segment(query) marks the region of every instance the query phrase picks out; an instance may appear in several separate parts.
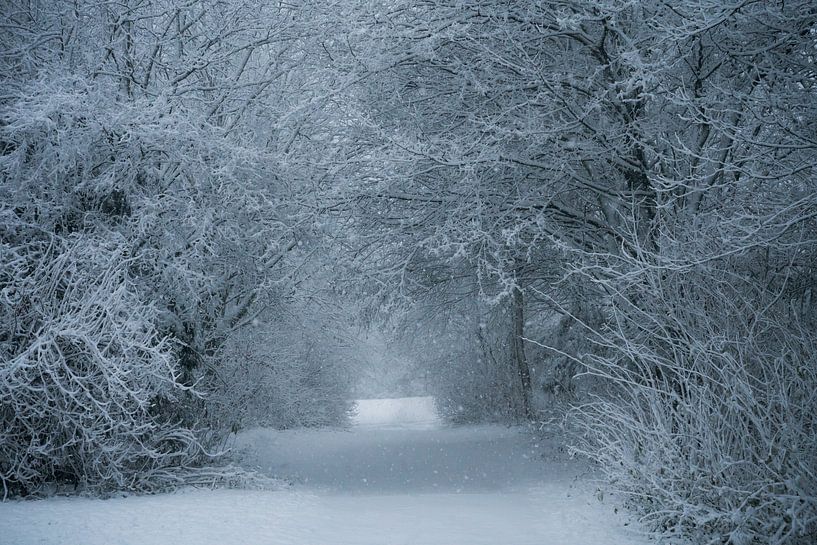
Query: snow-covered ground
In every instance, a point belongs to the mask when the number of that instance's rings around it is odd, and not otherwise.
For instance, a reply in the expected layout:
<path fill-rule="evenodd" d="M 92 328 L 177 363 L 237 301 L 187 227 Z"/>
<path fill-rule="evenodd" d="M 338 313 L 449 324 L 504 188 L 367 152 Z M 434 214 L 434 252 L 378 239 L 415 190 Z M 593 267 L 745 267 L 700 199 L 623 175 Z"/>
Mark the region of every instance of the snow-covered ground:
<path fill-rule="evenodd" d="M 357 399 L 352 420 L 353 426 L 359 430 L 363 428 L 396 429 L 420 429 L 424 430 L 441 428 L 443 424 L 436 410 L 433 397 L 408 397 L 392 399 Z"/>
<path fill-rule="evenodd" d="M 292 489 L 276 491 L 240 490 L 184 490 L 173 494 L 107 499 L 61 498 L 0 504 L 0 545 L 190 544 L 327 545 L 458 545 L 629 545 L 647 543 L 608 502 L 600 502 L 584 465 L 565 459 L 553 443 L 536 441 L 518 429 L 498 426 L 446 427 L 435 417 L 432 404 L 425 398 L 391 401 L 366 401 L 360 404 L 355 426 L 351 430 L 249 431 L 238 437 L 245 464 L 294 481 Z"/>

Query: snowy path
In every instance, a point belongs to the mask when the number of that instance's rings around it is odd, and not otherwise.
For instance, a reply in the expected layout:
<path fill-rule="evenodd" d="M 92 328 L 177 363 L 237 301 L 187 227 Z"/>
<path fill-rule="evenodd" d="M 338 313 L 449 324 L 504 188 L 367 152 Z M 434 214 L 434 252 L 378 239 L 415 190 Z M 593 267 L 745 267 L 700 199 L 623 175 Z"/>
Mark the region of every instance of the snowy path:
<path fill-rule="evenodd" d="M 296 484 L 289 491 L 189 490 L 165 495 L 98 500 L 67 498 L 0 504 L 0 545 L 54 544 L 67 545 L 128 544 L 369 545 L 573 545 L 626 545 L 648 543 L 624 526 L 625 519 L 597 499 L 581 464 L 564 460 L 550 444 L 538 444 L 518 429 L 492 426 L 448 428 L 429 418 L 389 419 L 382 421 L 361 419 L 352 431 L 324 430 L 281 432 L 255 430 L 241 435 L 240 446 L 246 450 L 245 462 L 266 472 L 290 476 Z"/>

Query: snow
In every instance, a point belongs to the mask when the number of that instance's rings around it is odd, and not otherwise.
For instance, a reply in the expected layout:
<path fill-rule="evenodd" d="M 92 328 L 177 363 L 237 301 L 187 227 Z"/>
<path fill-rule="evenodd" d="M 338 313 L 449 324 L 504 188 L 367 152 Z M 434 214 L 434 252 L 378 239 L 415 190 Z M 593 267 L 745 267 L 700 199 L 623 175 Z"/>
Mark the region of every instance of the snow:
<path fill-rule="evenodd" d="M 428 396 L 424 397 L 408 397 L 392 399 L 367 399 L 357 400 L 354 408 L 353 425 L 357 428 L 406 429 L 434 429 L 442 426 L 442 422 L 436 410 L 433 397 Z"/>
<path fill-rule="evenodd" d="M 14 501 L 0 504 L 0 545 L 56 545 L 167 544 L 222 545 L 232 543 L 267 545 L 405 545 L 481 545 L 630 545 L 648 542 L 620 512 L 613 513 L 613 505 L 596 500 L 596 489 L 584 464 L 566 459 L 553 441 L 538 441 L 518 428 L 497 426 L 445 427 L 437 416 L 428 397 L 397 400 L 371 400 L 359 402 L 355 426 L 349 430 L 303 430 L 279 432 L 259 428 L 242 434 L 237 441 L 244 464 L 293 480 L 294 487 L 284 490 L 184 490 L 170 494 L 100 500 L 84 498 L 56 498 L 39 501 Z"/>

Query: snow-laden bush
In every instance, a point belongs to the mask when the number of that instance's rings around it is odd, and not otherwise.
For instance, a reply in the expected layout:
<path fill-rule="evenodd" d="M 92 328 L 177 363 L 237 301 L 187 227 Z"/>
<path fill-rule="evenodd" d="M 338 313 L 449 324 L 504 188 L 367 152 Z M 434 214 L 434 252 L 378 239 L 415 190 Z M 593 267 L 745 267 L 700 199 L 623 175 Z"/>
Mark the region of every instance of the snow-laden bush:
<path fill-rule="evenodd" d="M 0 477 L 4 495 L 38 493 L 51 484 L 63 484 L 94 492 L 112 489 L 150 490 L 180 481 L 187 467 L 205 455 L 193 432 L 169 422 L 153 410 L 157 401 L 171 402 L 184 390 L 177 381 L 177 369 L 170 345 L 154 331 L 155 309 L 144 302 L 135 289 L 127 271 L 131 260 L 116 239 L 104 241 L 88 236 L 34 237 L 12 219 L 13 212 L 5 209 L 0 237 L 0 419 Z"/>
<path fill-rule="evenodd" d="M 0 185 L 0 195 L 17 208 L 19 216 L 43 229 L 57 233 L 110 231 L 125 238 L 133 251 L 134 280 L 158 310 L 158 326 L 162 333 L 181 341 L 176 347 L 184 372 L 194 368 L 202 356 L 212 355 L 229 332 L 246 324 L 257 303 L 263 299 L 262 285 L 272 276 L 269 263 L 280 261 L 286 247 L 279 238 L 288 236 L 270 196 L 271 176 L 260 150 L 226 139 L 219 129 L 208 125 L 194 113 L 185 112 L 162 100 L 136 99 L 125 102 L 117 101 L 111 86 L 81 77 L 56 74 L 24 87 L 18 100 L 1 110 L 0 137 L 10 144 L 8 152 L 0 158 L 0 170 L 8 182 Z"/>
<path fill-rule="evenodd" d="M 516 420 L 524 414 L 523 403 L 518 376 L 511 352 L 511 330 L 506 301 L 493 305 L 480 304 L 474 297 L 458 302 L 453 311 L 439 313 L 432 318 L 409 315 L 410 320 L 424 320 L 423 324 L 402 331 L 404 350 L 418 360 L 418 366 L 424 375 L 428 394 L 434 396 L 439 414 L 453 423 L 508 422 Z"/>
<path fill-rule="evenodd" d="M 456 423 L 491 422 L 509 422 L 519 418 L 522 413 L 522 405 L 517 374 L 508 353 L 508 334 L 502 339 L 494 339 L 485 330 L 480 330 L 472 340 L 472 345 L 453 350 L 437 357 L 432 365 L 434 379 L 430 381 L 430 388 L 435 397 L 438 410 L 443 416 Z"/>
<path fill-rule="evenodd" d="M 605 285 L 612 294 L 607 326 L 590 337 L 597 345 L 585 358 L 586 374 L 601 378 L 608 391 L 574 411 L 582 432 L 578 449 L 596 460 L 651 525 L 666 535 L 694 536 L 698 543 L 760 544 L 813 543 L 817 535 L 817 315 L 813 302 L 815 282 L 812 223 L 808 222 L 779 240 L 761 245 L 765 233 L 758 232 L 749 247 L 733 256 L 734 240 L 711 235 L 727 228 L 716 224 L 688 239 L 699 243 L 693 252 L 721 257 L 706 259 L 663 259 L 648 251 L 607 270 Z M 661 240 L 663 251 L 670 255 L 676 242 Z M 793 213 L 777 219 L 784 225 L 799 215 Z M 798 222 L 809 216 L 805 208 Z M 600 279 L 598 265 L 593 272 Z"/>
<path fill-rule="evenodd" d="M 347 353 L 334 336 L 294 319 L 279 319 L 268 323 L 261 323 L 236 333 L 229 339 L 216 357 L 217 362 L 202 378 L 201 385 L 211 392 L 206 398 L 206 410 L 212 427 L 237 430 L 252 426 L 265 426 L 281 429 L 304 427 L 345 425 L 352 405 L 350 367 Z"/>

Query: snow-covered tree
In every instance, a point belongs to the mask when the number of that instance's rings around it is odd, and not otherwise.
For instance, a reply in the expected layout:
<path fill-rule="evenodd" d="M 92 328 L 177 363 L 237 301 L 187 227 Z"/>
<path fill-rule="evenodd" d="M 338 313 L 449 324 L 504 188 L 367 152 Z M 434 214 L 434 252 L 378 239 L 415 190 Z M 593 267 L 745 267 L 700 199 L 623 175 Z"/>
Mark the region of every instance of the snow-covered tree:
<path fill-rule="evenodd" d="M 815 35 L 813 2 L 630 2 L 599 0 L 590 2 L 507 3 L 407 2 L 383 10 L 372 26 L 379 52 L 362 98 L 375 164 L 386 164 L 388 170 L 365 169 L 355 195 L 377 227 L 373 233 L 394 265 L 383 270 L 426 273 L 460 261 L 496 282 L 486 295 L 504 293 L 521 314 L 513 336 L 551 361 L 568 362 L 601 379 L 596 387 L 610 390 L 600 403 L 580 408 L 591 441 L 584 449 L 599 460 L 663 531 L 711 533 L 735 541 L 791 542 L 814 534 L 814 435 L 814 344 L 811 300 L 814 288 Z M 551 342 L 555 328 L 580 342 Z M 515 356 L 524 385 L 524 355 Z"/>
<path fill-rule="evenodd" d="M 114 373 L 108 386 L 102 384 L 94 402 L 106 406 L 131 393 L 128 381 L 155 374 L 158 363 L 166 366 L 166 384 L 156 381 L 138 390 L 138 407 L 109 412 L 113 420 L 159 416 L 185 424 L 184 433 L 215 422 L 207 419 L 207 399 L 190 393 L 194 384 L 214 389 L 225 344 L 265 311 L 294 302 L 307 253 L 295 250 L 313 235 L 316 208 L 309 195 L 322 172 L 315 152 L 330 130 L 321 127 L 326 90 L 320 85 L 332 86 L 315 27 L 321 23 L 320 3 L 285 6 L 256 1 L 222 2 L 124 1 L 3 2 L 4 29 L 0 41 L 4 53 L 0 62 L 0 212 L 4 255 L 2 292 L 15 301 L 49 299 L 51 318 L 59 323 L 80 319 L 67 311 L 86 300 L 85 292 L 49 287 L 49 278 L 34 273 L 50 261 L 67 260 L 89 280 L 99 271 L 116 270 L 115 278 L 104 280 L 116 293 L 89 303 L 102 315 L 117 314 L 129 304 L 128 320 L 110 322 L 81 334 L 90 346 L 108 346 L 107 335 L 119 342 L 118 354 L 141 349 L 127 380 Z M 34 459 L 19 460 L 28 439 L 18 433 L 1 462 L 5 481 L 31 490 L 33 483 L 62 478 L 86 481 L 88 486 L 131 486 L 143 467 L 115 458 L 109 471 L 126 477 L 110 478 L 78 463 L 75 473 L 43 470 L 38 475 Z M 3 422 L 32 400 L 19 385 L 26 382 L 36 398 L 38 376 L 50 367 L 96 366 L 104 371 L 106 357 L 88 349 L 96 359 L 34 359 L 29 374 L 16 376 L 11 361 L 3 361 Z M 3 313 L 3 328 L 17 333 L 7 353 L 13 359 L 39 347 L 39 320 L 18 324 L 15 310 Z M 48 402 L 50 394 L 41 391 L 44 416 L 35 441 L 49 442 L 48 433 L 59 436 L 72 411 Z M 78 447 L 90 451 L 111 446 L 77 437 Z M 154 426 L 146 420 L 138 438 L 150 437 Z M 13 473 L 11 467 L 26 467 L 31 474 Z M 5 258 L 23 265 L 6 269 Z M 73 385 L 62 394 L 75 396 Z M 165 396 L 159 386 L 176 392 Z"/>

